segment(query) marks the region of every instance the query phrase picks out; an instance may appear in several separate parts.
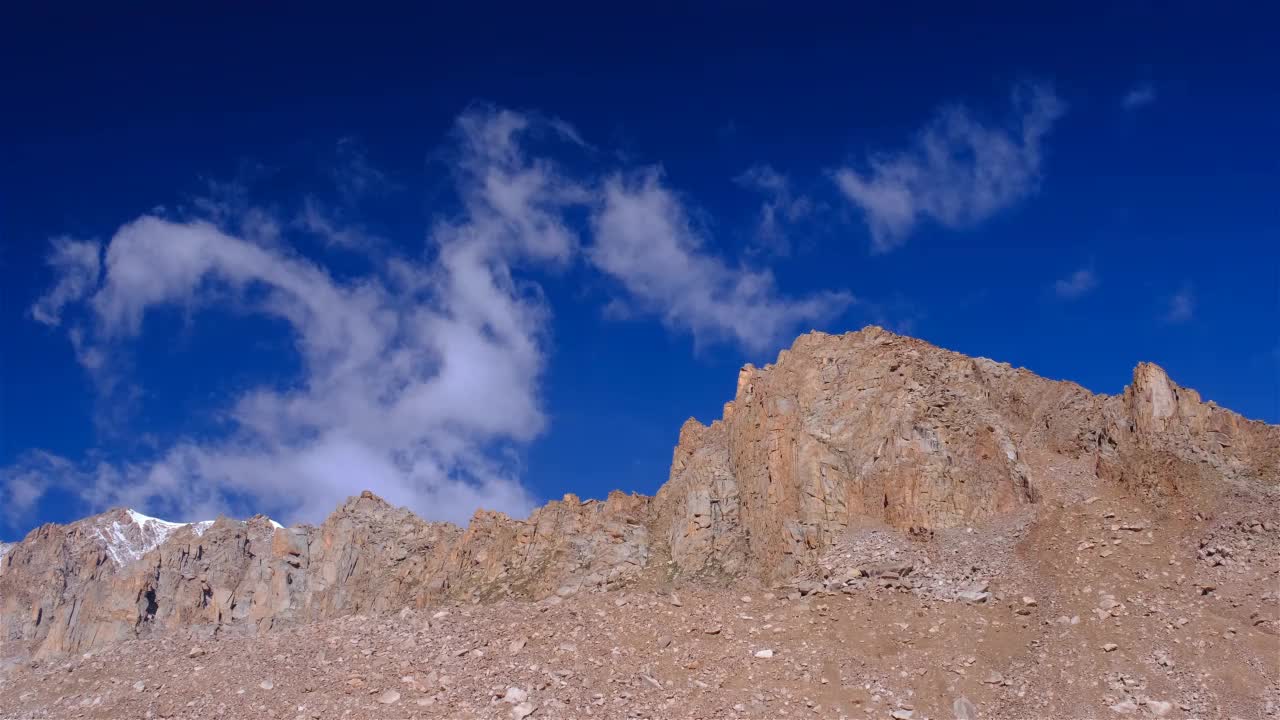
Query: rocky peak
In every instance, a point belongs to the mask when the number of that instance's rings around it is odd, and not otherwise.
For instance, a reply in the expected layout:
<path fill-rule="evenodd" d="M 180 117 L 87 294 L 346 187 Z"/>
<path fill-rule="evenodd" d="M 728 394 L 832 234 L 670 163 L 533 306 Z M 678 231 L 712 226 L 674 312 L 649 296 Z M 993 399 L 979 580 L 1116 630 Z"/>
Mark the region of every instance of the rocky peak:
<path fill-rule="evenodd" d="M 1146 432 L 1158 432 L 1164 429 L 1179 411 L 1179 388 L 1173 384 L 1164 370 L 1155 364 L 1144 362 L 1137 365 L 1134 371 L 1132 384 L 1126 388 L 1125 395 L 1132 414 L 1139 427 Z M 1192 396 L 1191 400 L 1194 405 L 1199 405 L 1199 396 Z"/>
<path fill-rule="evenodd" d="M 690 417 L 680 429 L 667 480 L 654 497 L 614 492 L 601 502 L 567 495 L 520 519 L 481 509 L 465 528 L 426 521 L 366 491 L 345 501 L 319 526 L 283 527 L 266 517 L 182 525 L 118 510 L 65 526 L 45 525 L 11 550 L 0 564 L 0 634 L 51 653 L 75 651 L 166 628 L 187 627 L 200 632 L 248 632 L 333 616 L 421 606 L 449 599 L 547 598 L 638 585 L 785 580 L 816 571 L 824 555 L 852 534 L 868 529 L 917 537 L 1036 516 L 1048 496 L 1058 504 L 1080 501 L 1078 476 L 1066 481 L 1062 467 L 1156 498 L 1234 483 L 1277 484 L 1280 429 L 1245 420 L 1176 385 L 1155 365 L 1139 364 L 1132 383 L 1120 397 L 1098 396 L 1073 383 L 1052 381 L 992 360 L 966 356 L 875 327 L 841 335 L 807 333 L 765 367 L 744 366 L 722 417 L 706 425 Z"/>
<path fill-rule="evenodd" d="M 363 490 L 359 495 L 349 497 L 331 514 L 331 518 L 340 516 L 344 517 L 372 515 L 394 511 L 395 507 L 376 494 L 369 490 Z"/>
<path fill-rule="evenodd" d="M 102 543 L 108 554 L 117 565 L 125 565 L 136 561 L 148 552 L 162 543 L 176 530 L 186 526 L 186 523 L 175 523 L 144 515 L 131 509 L 117 508 L 101 515 L 93 524 L 93 532 Z"/>
<path fill-rule="evenodd" d="M 1117 398 L 1108 398 L 1099 425 L 1098 475 L 1148 493 L 1174 493 L 1211 494 L 1222 492 L 1221 480 L 1257 482 L 1280 486 L 1280 445 L 1276 426 L 1250 420 L 1210 402 L 1203 402 L 1198 392 L 1175 384 L 1160 366 L 1143 362 L 1135 368 L 1132 382 Z"/>

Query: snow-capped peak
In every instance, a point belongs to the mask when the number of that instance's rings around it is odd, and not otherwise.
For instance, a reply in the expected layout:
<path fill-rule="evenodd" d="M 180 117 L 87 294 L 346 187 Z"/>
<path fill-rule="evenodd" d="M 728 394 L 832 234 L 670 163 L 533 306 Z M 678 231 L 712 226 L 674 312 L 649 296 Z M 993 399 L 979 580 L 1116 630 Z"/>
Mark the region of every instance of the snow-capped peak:
<path fill-rule="evenodd" d="M 126 522 L 114 519 L 107 525 L 100 525 L 96 530 L 98 536 L 103 542 L 108 553 L 117 565 L 124 565 L 135 561 L 162 543 L 176 530 L 186 525 L 186 523 L 175 523 L 144 515 L 128 508 L 124 514 Z"/>
<path fill-rule="evenodd" d="M 176 523 L 144 515 L 132 509 L 128 509 L 127 513 L 132 521 L 136 524 L 141 527 L 152 524 L 158 527 L 168 528 L 170 532 L 187 524 L 185 523 Z"/>
<path fill-rule="evenodd" d="M 106 516 L 112 518 L 109 524 L 100 522 L 94 531 L 117 566 L 134 562 L 164 542 L 178 529 L 189 526 L 198 538 L 213 525 L 214 521 L 209 520 L 192 523 L 178 523 L 148 516 L 131 509 L 126 509 L 123 514 L 123 523 L 120 515 Z M 273 527 L 277 529 L 284 527 L 275 521 L 267 518 Z M 8 551 L 6 547 L 0 554 Z"/>

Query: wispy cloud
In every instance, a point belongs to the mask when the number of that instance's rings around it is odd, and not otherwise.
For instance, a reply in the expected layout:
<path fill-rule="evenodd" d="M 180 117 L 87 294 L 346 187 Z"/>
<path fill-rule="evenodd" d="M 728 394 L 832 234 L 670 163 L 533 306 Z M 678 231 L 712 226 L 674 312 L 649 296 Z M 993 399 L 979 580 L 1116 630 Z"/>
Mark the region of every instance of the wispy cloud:
<path fill-rule="evenodd" d="M 363 143 L 354 138 L 348 137 L 338 141 L 336 148 L 336 161 L 331 169 L 331 175 L 335 186 L 345 202 L 352 205 L 367 195 L 383 193 L 392 189 L 396 186 L 387 175 L 369 162 L 366 148 Z"/>
<path fill-rule="evenodd" d="M 78 342 L 108 362 L 143 333 L 145 317 L 160 308 L 233 302 L 238 309 L 284 320 L 291 329 L 304 374 L 289 390 L 265 385 L 239 395 L 225 411 L 233 432 L 222 438 L 184 438 L 151 459 L 128 463 L 78 464 L 44 453 L 31 453 L 2 473 L 7 500 L 25 508 L 52 485 L 79 494 L 89 506 L 130 505 L 185 519 L 225 510 L 235 497 L 253 510 L 268 509 L 290 520 L 319 520 L 348 494 L 365 487 L 432 518 L 462 520 L 480 506 L 524 514 L 534 502 L 509 451 L 538 435 L 546 424 L 538 388 L 546 360 L 548 311 L 540 296 L 515 277 L 516 267 L 564 261 L 579 244 L 563 215 L 579 191 L 549 163 L 528 157 L 520 141 L 532 121 L 514 113 L 478 109 L 462 117 L 457 124 L 459 215 L 439 221 L 429 235 L 434 264 L 389 256 L 369 275 L 343 281 L 286 247 L 260 244 L 229 232 L 208 220 L 146 215 L 124 225 L 112 237 L 99 267 L 96 244 L 59 240 L 51 258 L 59 278 L 31 311 L 40 321 L 56 326 L 74 309 Z"/>
<path fill-rule="evenodd" d="M 1144 83 L 1133 88 L 1126 92 L 1121 101 L 1122 106 L 1128 110 L 1135 110 L 1151 104 L 1156 100 L 1157 96 L 1155 88 L 1151 84 Z"/>
<path fill-rule="evenodd" d="M 1018 86 L 1013 93 L 1013 121 L 1005 125 L 985 123 L 963 106 L 947 107 L 922 129 L 911 146 L 899 151 L 874 154 L 867 160 L 864 171 L 847 166 L 833 173 L 842 194 L 864 214 L 876 252 L 888 252 L 904 243 L 921 220 L 929 220 L 952 229 L 972 226 L 1034 193 L 1040 185 L 1043 141 L 1065 106 L 1052 89 L 1039 85 Z"/>
<path fill-rule="evenodd" d="M 751 351 L 767 350 L 804 323 L 820 322 L 841 312 L 854 300 L 849 294 L 840 292 L 819 293 L 798 299 L 785 298 L 778 290 L 771 272 L 732 266 L 713 253 L 676 194 L 665 185 L 660 171 L 652 168 L 628 175 L 618 174 L 605 180 L 602 201 L 592 217 L 593 243 L 588 252 L 593 264 L 623 285 L 631 302 L 642 311 L 658 315 L 669 328 L 688 331 L 698 340 L 731 339 Z"/>
<path fill-rule="evenodd" d="M 103 386 L 129 373 L 123 358 L 147 331 L 147 318 L 166 309 L 223 306 L 285 322 L 301 362 L 301 376 L 285 388 L 271 384 L 250 388 L 214 411 L 228 430 L 216 436 L 189 436 L 126 461 L 72 460 L 34 449 L 0 472 L 0 500 L 25 512 L 53 487 L 79 497 L 93 510 L 123 504 L 180 520 L 266 510 L 286 520 L 317 521 L 350 493 L 366 488 L 433 519 L 463 520 L 480 506 L 523 515 L 536 500 L 520 478 L 520 451 L 547 427 L 540 387 L 550 349 L 550 309 L 528 271 L 559 270 L 581 258 L 617 282 L 613 306 L 656 316 L 672 331 L 692 334 L 698 342 L 727 341 L 752 351 L 772 350 L 792 332 L 841 312 L 853 299 L 837 291 L 790 298 L 778 289 L 771 272 L 727 262 L 712 250 L 683 203 L 655 168 L 571 175 L 545 156 L 531 152 L 530 140 L 579 153 L 589 148 L 565 123 L 479 106 L 458 118 L 447 153 L 460 208 L 429 228 L 426 252 L 407 256 L 357 234 L 361 225 L 344 215 L 341 223 L 306 196 L 299 216 L 255 207 L 247 184 L 230 184 L 182 214 L 155 211 L 119 226 L 107 243 L 59 238 L 52 245 L 53 286 L 30 309 L 35 320 L 66 330 L 81 362 Z M 322 235 L 332 243 L 358 247 L 373 261 L 365 275 L 335 274 L 288 241 L 298 231 Z M 358 157 L 341 197 L 352 197 L 387 181 Z M 778 177 L 759 174 L 755 179 L 781 193 Z M 580 238 L 583 215 L 591 232 Z"/>
<path fill-rule="evenodd" d="M 1187 322 L 1194 317 L 1196 301 L 1193 289 L 1188 284 L 1168 298 L 1166 310 L 1163 317 L 1165 322 L 1175 324 Z"/>
<path fill-rule="evenodd" d="M 294 221 L 297 227 L 320 238 L 329 247 L 360 251 L 372 251 L 378 249 L 385 241 L 358 223 L 345 220 L 331 209 L 324 206 L 317 198 L 308 196 L 302 203 L 302 207 Z"/>
<path fill-rule="evenodd" d="M 35 302 L 31 309 L 31 314 L 34 319 L 46 325 L 55 326 L 61 322 L 62 309 L 68 304 L 77 301 L 94 288 L 99 277 L 102 251 L 101 244 L 95 241 L 82 241 L 67 237 L 62 237 L 52 240 L 52 250 L 47 259 L 48 265 L 53 269 L 56 279 L 54 285 Z"/>
<path fill-rule="evenodd" d="M 735 179 L 737 183 L 766 196 L 760 207 L 755 238 L 760 247 L 770 253 L 782 256 L 788 255 L 791 251 L 790 230 L 794 224 L 812 215 L 815 210 L 815 202 L 808 197 L 794 192 L 789 178 L 767 165 L 762 164 L 751 167 Z"/>
<path fill-rule="evenodd" d="M 1054 285 L 1055 294 L 1061 299 L 1068 300 L 1078 299 L 1096 288 L 1098 284 L 1098 279 L 1094 270 L 1090 267 L 1077 270 L 1065 278 L 1057 280 Z"/>

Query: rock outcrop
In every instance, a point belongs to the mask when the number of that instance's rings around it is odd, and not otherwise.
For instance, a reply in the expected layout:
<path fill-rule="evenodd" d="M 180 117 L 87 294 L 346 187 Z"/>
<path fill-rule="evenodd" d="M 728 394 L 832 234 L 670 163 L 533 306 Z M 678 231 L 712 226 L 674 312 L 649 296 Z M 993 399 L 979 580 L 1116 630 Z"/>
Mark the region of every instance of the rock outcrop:
<path fill-rule="evenodd" d="M 1156 365 L 1144 362 L 1135 369 L 1133 382 L 1120 397 L 1108 401 L 1099 436 L 1098 475 L 1159 498 L 1171 495 L 1230 492 L 1233 484 L 1261 479 L 1274 484 L 1280 480 L 1280 448 L 1276 427 L 1247 420 L 1212 403 L 1203 402 L 1196 391 L 1178 386 Z"/>
<path fill-rule="evenodd" d="M 713 424 L 686 421 L 673 455 L 669 479 L 653 498 L 615 492 L 602 501 L 564 497 L 519 520 L 480 510 L 466 528 L 425 521 L 366 492 L 347 501 L 319 526 L 280 527 L 264 517 L 180 526 L 118 510 L 65 526 L 45 525 L 0 557 L 0 639 L 22 642 L 44 654 L 76 652 L 163 629 L 185 627 L 206 633 L 249 632 L 336 616 L 430 605 L 437 600 L 564 597 L 594 589 L 747 579 L 772 583 L 816 567 L 822 553 L 853 529 L 878 526 L 916 535 L 1034 512 L 1045 497 L 1070 495 L 1055 469 L 1062 462 L 1089 462 L 1097 477 L 1153 500 L 1229 486 L 1273 488 L 1280 482 L 1280 428 L 1243 419 L 1177 386 L 1155 365 L 1140 364 L 1123 395 L 1108 397 L 989 360 L 968 357 L 874 327 L 840 336 L 805 334 L 771 366 L 742 369 L 735 397 Z"/>

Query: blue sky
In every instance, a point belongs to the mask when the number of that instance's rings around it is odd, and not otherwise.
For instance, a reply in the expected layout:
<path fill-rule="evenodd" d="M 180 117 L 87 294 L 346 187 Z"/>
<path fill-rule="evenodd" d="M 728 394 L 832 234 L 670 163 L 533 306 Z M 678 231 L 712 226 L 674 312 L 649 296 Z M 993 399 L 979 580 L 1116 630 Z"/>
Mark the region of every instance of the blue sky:
<path fill-rule="evenodd" d="M 319 521 L 340 498 L 368 487 L 431 518 L 464 520 L 478 504 L 517 513 L 567 492 L 599 497 L 614 488 L 652 493 L 663 481 L 684 418 L 717 419 L 744 362 L 768 363 L 803 330 L 847 331 L 872 323 L 1108 393 L 1120 392 L 1137 361 L 1152 360 L 1208 398 L 1258 420 L 1280 421 L 1280 265 L 1278 57 L 1267 36 L 1276 19 L 1262 6 L 1124 3 L 1057 11 L 1013 5 L 974 16 L 943 5 L 871 10 L 822 6 L 651 8 L 641 16 L 589 6 L 353 17 L 296 4 L 250 14 L 198 15 L 164 6 L 130 13 L 88 7 L 74 19 L 29 15 L 5 23 L 0 198 L 0 538 L 121 503 L 176 520 L 264 511 L 284 520 Z"/>

